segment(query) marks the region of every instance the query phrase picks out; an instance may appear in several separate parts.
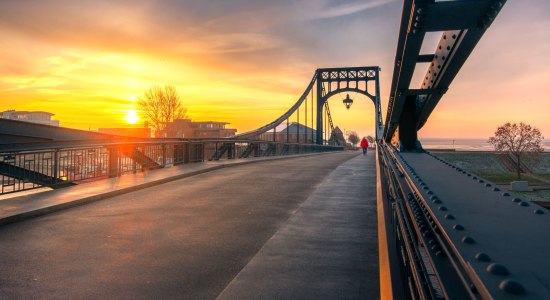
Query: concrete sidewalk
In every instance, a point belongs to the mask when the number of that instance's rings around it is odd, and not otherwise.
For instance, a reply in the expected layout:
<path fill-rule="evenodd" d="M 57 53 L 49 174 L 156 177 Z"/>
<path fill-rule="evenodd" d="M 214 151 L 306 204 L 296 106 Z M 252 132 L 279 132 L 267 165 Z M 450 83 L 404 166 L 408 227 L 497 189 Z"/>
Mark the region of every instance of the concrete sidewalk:
<path fill-rule="evenodd" d="M 342 164 L 330 174 L 296 212 L 263 247 L 217 298 L 218 300 L 233 299 L 379 299 L 378 241 L 377 233 L 375 152 L 371 151 L 366 157 L 360 155 Z"/>
<path fill-rule="evenodd" d="M 288 159 L 312 155 L 320 155 L 329 153 L 310 154 L 242 159 L 186 164 L 173 167 L 125 175 L 119 177 L 83 183 L 68 187 L 59 189 L 2 200 L 0 200 L 0 226 L 11 223 L 20 221 L 91 202 L 100 200 L 176 180 L 215 170 L 226 167 L 279 159 Z"/>

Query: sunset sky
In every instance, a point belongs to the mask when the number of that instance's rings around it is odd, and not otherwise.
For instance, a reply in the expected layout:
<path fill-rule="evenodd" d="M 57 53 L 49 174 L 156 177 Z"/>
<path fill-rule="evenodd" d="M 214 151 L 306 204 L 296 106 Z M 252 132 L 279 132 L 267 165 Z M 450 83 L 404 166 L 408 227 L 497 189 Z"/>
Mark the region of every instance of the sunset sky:
<path fill-rule="evenodd" d="M 193 0 L 150 1 L 52 0 L 1 0 L 0 8 L 0 111 L 9 109 L 50 111 L 63 126 L 84 129 L 131 126 L 125 119 L 137 106 L 137 100 L 150 86 L 167 84 L 176 86 L 192 119 L 198 121 L 227 121 L 241 132 L 260 127 L 281 115 L 299 98 L 317 67 L 381 66 L 382 111 L 385 117 L 403 1 L 381 0 L 345 1 L 327 0 Z M 487 138 L 505 121 L 524 121 L 538 128 L 550 139 L 550 97 L 547 92 L 550 82 L 550 0 L 509 0 L 455 80 L 426 125 L 420 132 L 420 137 Z M 374 134 L 374 106 L 359 96 L 350 111 L 345 111 L 338 95 L 330 103 L 336 125 L 348 130 L 356 130 L 361 135 Z M 424 46 L 426 53 L 433 53 L 438 38 L 431 37 Z"/>

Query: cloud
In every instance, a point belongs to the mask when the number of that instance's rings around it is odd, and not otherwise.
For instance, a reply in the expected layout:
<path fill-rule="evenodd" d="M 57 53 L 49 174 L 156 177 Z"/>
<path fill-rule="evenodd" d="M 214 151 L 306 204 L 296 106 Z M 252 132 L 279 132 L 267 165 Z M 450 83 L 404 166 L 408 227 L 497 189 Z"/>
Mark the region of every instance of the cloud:
<path fill-rule="evenodd" d="M 321 11 L 311 17 L 310 19 L 323 19 L 340 17 L 357 13 L 361 12 L 387 4 L 397 0 L 370 0 L 372 1 L 357 3 L 348 3 L 330 7 L 326 7 Z"/>

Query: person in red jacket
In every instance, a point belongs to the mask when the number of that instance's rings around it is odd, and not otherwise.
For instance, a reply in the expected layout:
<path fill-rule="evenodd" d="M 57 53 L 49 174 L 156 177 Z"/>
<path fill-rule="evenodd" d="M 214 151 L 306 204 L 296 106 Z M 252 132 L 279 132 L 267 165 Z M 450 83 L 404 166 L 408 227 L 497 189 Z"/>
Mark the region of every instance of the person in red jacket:
<path fill-rule="evenodd" d="M 367 154 L 368 142 L 366 138 L 364 136 L 360 143 L 360 144 L 361 149 L 362 147 L 363 155 L 366 155 Z"/>

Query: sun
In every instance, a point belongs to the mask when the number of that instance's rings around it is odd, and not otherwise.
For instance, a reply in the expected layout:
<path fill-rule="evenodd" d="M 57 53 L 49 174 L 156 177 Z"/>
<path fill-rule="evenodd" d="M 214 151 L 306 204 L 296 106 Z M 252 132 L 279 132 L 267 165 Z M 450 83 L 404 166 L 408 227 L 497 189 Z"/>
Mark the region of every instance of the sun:
<path fill-rule="evenodd" d="M 136 110 L 129 110 L 126 115 L 124 119 L 125 120 L 126 120 L 128 124 L 136 124 L 139 119 L 139 118 L 137 115 L 137 114 Z"/>

